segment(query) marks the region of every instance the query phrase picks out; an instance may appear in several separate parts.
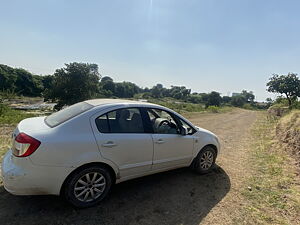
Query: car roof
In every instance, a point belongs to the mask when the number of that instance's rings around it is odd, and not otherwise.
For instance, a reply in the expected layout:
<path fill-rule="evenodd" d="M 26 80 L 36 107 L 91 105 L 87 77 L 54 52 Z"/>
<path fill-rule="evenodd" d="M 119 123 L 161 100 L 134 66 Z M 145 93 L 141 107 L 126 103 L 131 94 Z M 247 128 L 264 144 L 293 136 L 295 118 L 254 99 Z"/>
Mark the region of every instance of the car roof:
<path fill-rule="evenodd" d="M 142 105 L 146 105 L 159 106 L 159 105 L 154 104 L 143 101 L 138 101 L 123 99 L 91 99 L 93 100 L 89 100 L 83 101 L 91 105 L 96 106 L 113 105 L 126 105 L 130 104 L 144 106 Z"/>

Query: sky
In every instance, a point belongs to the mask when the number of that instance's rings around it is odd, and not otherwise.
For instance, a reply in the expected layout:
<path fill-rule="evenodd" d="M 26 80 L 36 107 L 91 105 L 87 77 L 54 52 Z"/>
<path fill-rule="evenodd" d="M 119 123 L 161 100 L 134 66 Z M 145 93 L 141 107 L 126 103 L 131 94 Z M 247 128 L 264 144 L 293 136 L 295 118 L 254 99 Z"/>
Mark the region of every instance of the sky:
<path fill-rule="evenodd" d="M 239 92 L 244 89 L 254 92 L 258 101 L 275 96 L 266 92 L 266 83 L 273 73 L 279 74 L 296 73 L 300 72 L 300 1 L 285 0 L 146 0 L 45 0 L 0 0 L 0 63 L 16 67 L 21 67 L 35 74 L 53 74 L 56 69 L 63 67 L 65 63 L 76 62 L 97 63 L 102 76 L 110 76 L 116 81 L 131 81 L 143 87 L 151 87 L 159 82 L 166 87 L 173 85 L 186 86 L 196 92 L 218 91 L 223 95 L 229 95 L 233 92 Z"/>

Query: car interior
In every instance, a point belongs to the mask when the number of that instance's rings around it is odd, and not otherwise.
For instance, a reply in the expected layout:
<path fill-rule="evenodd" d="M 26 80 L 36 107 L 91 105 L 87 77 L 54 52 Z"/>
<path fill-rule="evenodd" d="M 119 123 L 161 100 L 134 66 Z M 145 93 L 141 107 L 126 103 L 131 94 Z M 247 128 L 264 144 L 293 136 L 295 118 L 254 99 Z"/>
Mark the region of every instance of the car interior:
<path fill-rule="evenodd" d="M 135 108 L 131 108 L 127 109 L 121 109 L 110 112 L 105 114 L 101 116 L 96 119 L 96 124 L 99 131 L 103 133 L 143 133 L 144 129 L 141 115 L 139 109 Z M 148 113 L 152 126 L 154 133 L 167 134 L 180 134 L 180 129 L 177 124 L 169 113 L 165 111 L 156 109 L 148 109 Z"/>
<path fill-rule="evenodd" d="M 143 133 L 144 129 L 141 116 L 139 110 L 136 108 L 133 108 L 129 109 L 122 109 L 113 111 L 108 113 L 101 116 L 96 119 L 96 124 L 99 131 L 103 133 Z"/>
<path fill-rule="evenodd" d="M 176 123 L 170 114 L 164 111 L 156 109 L 149 109 L 148 112 L 148 114 L 150 118 L 154 132 L 154 133 L 167 134 L 176 134 L 180 133 L 180 131 Z"/>

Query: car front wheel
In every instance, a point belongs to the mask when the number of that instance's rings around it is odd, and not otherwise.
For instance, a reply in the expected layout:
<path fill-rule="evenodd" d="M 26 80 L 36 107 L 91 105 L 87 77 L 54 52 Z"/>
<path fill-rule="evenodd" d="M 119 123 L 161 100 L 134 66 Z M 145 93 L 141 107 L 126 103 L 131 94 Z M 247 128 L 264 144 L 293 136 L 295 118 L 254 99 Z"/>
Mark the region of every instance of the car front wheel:
<path fill-rule="evenodd" d="M 198 173 L 203 174 L 210 172 L 213 168 L 215 164 L 216 156 L 216 152 L 214 148 L 210 146 L 206 146 L 200 151 L 194 161 L 194 163 L 193 167 Z"/>
<path fill-rule="evenodd" d="M 100 167 L 90 167 L 74 173 L 68 180 L 65 187 L 64 193 L 66 200 L 76 207 L 82 208 L 89 207 L 93 206 L 98 203 L 104 198 L 105 198 L 108 193 L 110 189 L 112 184 L 112 180 L 109 172 L 107 169 Z"/>

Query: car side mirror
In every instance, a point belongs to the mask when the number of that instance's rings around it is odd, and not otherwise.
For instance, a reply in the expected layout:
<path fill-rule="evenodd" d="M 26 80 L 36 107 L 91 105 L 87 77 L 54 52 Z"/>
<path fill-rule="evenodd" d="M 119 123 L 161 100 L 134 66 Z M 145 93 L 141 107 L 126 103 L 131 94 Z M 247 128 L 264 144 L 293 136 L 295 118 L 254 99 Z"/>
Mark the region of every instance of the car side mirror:
<path fill-rule="evenodd" d="M 188 129 L 184 127 L 181 127 L 181 132 L 180 130 L 181 134 L 182 135 L 187 135 L 188 133 Z"/>

